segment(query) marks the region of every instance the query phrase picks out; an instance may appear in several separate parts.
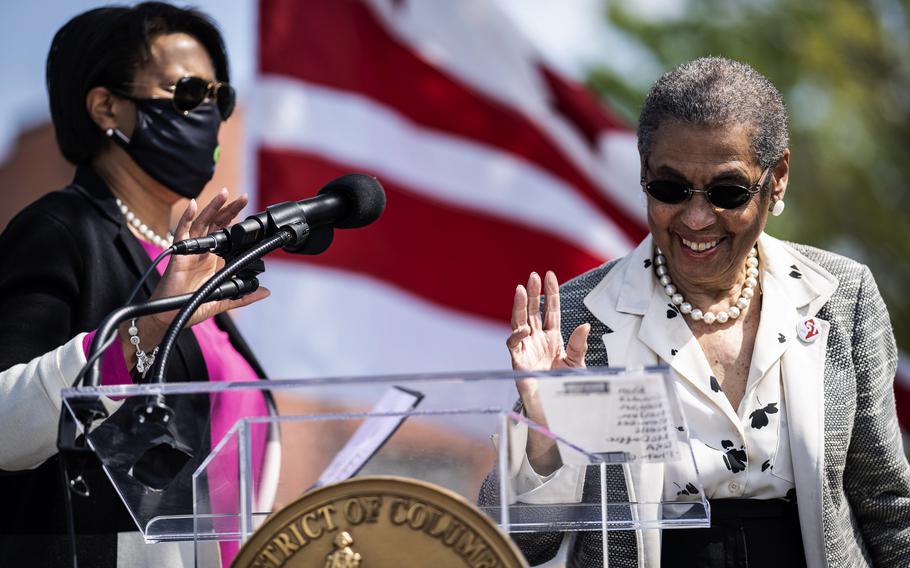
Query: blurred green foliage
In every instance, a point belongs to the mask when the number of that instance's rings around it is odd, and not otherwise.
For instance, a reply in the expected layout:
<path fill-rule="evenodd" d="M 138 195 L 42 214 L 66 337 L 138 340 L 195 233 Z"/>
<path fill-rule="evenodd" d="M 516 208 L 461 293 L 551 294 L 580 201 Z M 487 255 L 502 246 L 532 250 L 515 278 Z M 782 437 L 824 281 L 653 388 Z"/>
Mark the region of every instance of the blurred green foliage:
<path fill-rule="evenodd" d="M 850 256 L 870 266 L 889 307 L 899 345 L 910 352 L 910 246 L 910 44 L 907 2 L 888 0 L 767 0 L 755 1 L 704 0 L 685 2 L 686 9 L 676 16 L 643 12 L 633 0 L 608 0 L 604 8 L 611 25 L 645 48 L 663 71 L 700 56 L 719 55 L 747 62 L 773 81 L 783 93 L 791 118 L 791 174 L 783 216 L 769 220 L 768 232 L 784 239 L 810 244 Z M 633 125 L 652 77 L 624 77 L 604 67 L 590 70 L 589 84 Z"/>

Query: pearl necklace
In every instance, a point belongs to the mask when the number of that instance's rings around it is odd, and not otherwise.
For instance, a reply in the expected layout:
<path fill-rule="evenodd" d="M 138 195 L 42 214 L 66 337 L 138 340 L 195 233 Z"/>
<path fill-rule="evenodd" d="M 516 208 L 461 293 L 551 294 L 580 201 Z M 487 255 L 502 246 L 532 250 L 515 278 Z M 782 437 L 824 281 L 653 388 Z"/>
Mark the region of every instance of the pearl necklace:
<path fill-rule="evenodd" d="M 690 316 L 695 322 L 700 320 L 707 324 L 724 323 L 731 319 L 736 319 L 749 305 L 754 295 L 754 289 L 758 282 L 757 278 L 759 273 L 758 268 L 757 248 L 753 247 L 749 252 L 746 261 L 746 278 L 739 297 L 733 306 L 724 311 L 717 312 L 705 311 L 693 307 L 690 303 L 686 302 L 673 284 L 666 265 L 666 259 L 658 247 L 654 261 L 655 271 L 660 283 L 664 288 L 665 293 L 669 296 L 673 305 L 678 306 L 680 313 Z"/>
<path fill-rule="evenodd" d="M 167 248 L 171 246 L 174 238 L 172 233 L 168 232 L 166 237 L 161 237 L 140 220 L 126 205 L 120 198 L 116 198 L 116 203 L 129 224 L 131 225 L 147 240 L 161 248 Z"/>

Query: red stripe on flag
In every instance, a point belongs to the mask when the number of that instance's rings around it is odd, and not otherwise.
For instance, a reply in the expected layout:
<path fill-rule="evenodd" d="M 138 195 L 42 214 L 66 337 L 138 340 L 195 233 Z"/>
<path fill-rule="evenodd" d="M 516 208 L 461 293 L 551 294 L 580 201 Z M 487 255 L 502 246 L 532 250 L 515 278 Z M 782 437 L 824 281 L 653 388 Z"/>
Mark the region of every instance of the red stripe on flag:
<path fill-rule="evenodd" d="M 510 107 L 478 92 L 434 67 L 388 33 L 369 8 L 356 0 L 261 0 L 259 21 L 260 65 L 262 73 L 288 76 L 337 89 L 355 92 L 381 102 L 423 126 L 474 139 L 520 156 L 562 178 L 608 215 L 629 237 L 632 242 L 638 242 L 647 233 L 644 225 L 620 208 L 567 159 L 558 145 L 532 121 Z M 597 124 L 605 127 L 611 121 L 604 119 Z"/>
<path fill-rule="evenodd" d="M 600 264 L 601 260 L 571 243 L 521 224 L 430 200 L 389 180 L 382 180 L 387 196 L 387 206 L 382 218 L 364 229 L 336 231 L 334 243 L 326 253 L 315 257 L 286 255 L 296 260 L 367 274 L 449 308 L 505 322 L 508 318 L 515 286 L 526 281 L 530 270 L 554 270 L 558 276 L 567 279 Z M 312 195 L 325 183 L 350 171 L 348 167 L 311 154 L 265 148 L 258 151 L 260 205 L 290 200 L 300 200 Z"/>
<path fill-rule="evenodd" d="M 605 130 L 627 130 L 621 120 L 608 113 L 600 102 L 589 90 L 578 84 L 566 80 L 556 72 L 541 63 L 538 67 L 555 97 L 555 108 L 571 123 L 580 131 L 595 152 L 599 136 Z"/>

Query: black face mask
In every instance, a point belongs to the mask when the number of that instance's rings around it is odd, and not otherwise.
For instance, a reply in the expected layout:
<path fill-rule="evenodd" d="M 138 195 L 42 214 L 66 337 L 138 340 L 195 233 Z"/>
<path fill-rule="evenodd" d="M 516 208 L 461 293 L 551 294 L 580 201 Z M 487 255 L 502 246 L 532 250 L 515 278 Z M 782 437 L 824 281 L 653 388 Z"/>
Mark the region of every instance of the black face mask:
<path fill-rule="evenodd" d="M 221 119 L 219 112 L 213 103 L 200 104 L 185 116 L 173 107 L 172 100 L 165 98 L 129 98 L 136 103 L 137 119 L 132 139 L 117 129 L 110 129 L 105 133 L 127 152 L 140 168 L 161 184 L 183 197 L 194 198 L 200 194 L 205 185 L 213 176 L 219 152 L 218 135 Z"/>

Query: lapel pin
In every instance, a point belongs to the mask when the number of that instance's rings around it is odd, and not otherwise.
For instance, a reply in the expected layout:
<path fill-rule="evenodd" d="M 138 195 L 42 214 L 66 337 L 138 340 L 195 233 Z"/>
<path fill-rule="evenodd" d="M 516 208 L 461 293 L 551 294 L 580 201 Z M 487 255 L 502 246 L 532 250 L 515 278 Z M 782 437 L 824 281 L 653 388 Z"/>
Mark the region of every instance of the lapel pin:
<path fill-rule="evenodd" d="M 813 343 L 818 339 L 820 332 L 818 321 L 812 317 L 804 318 L 797 324 L 797 334 L 800 340 L 804 343 L 809 344 Z"/>

